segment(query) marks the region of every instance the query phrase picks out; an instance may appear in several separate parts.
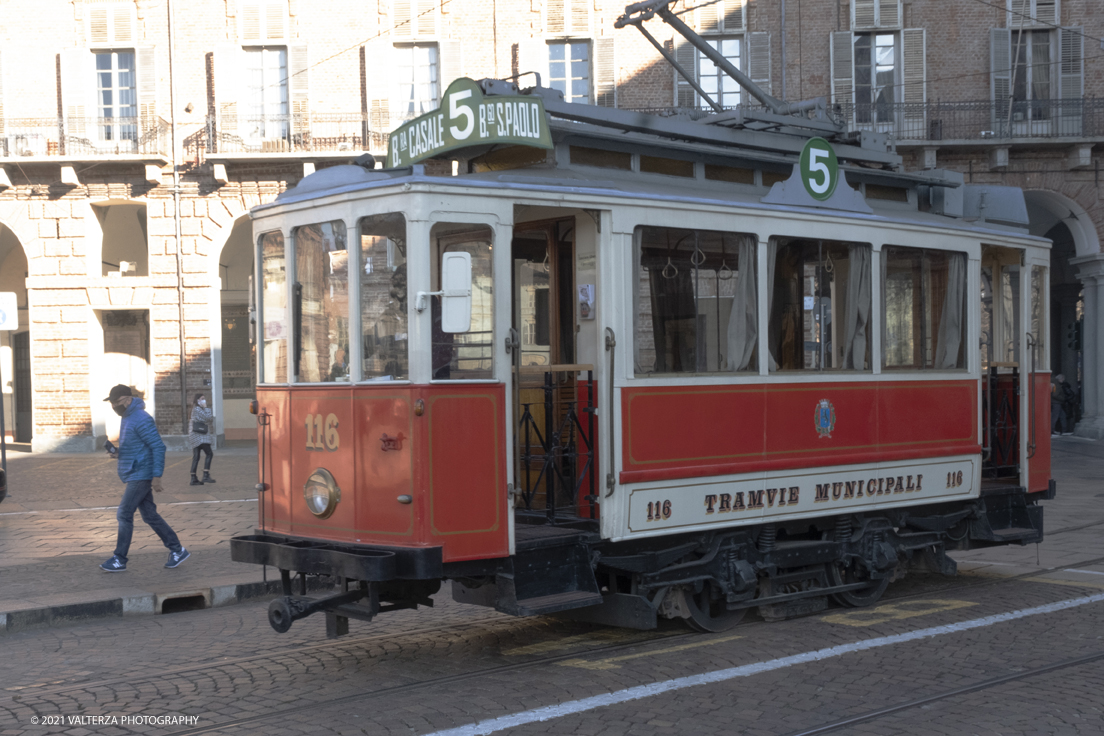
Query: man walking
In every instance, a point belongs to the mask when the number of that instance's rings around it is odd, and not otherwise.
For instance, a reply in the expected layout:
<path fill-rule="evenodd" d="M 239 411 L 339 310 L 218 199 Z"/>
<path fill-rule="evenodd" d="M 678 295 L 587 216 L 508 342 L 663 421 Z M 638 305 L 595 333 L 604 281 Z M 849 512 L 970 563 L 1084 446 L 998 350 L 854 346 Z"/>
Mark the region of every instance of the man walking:
<path fill-rule="evenodd" d="M 164 469 L 166 448 L 159 434 L 153 419 L 144 409 L 145 405 L 142 399 L 133 395 L 129 386 L 119 384 L 112 388 L 107 399 L 114 411 L 122 417 L 117 456 L 119 478 L 127 485 L 117 510 L 118 530 L 117 544 L 113 556 L 100 565 L 101 569 L 110 572 L 126 571 L 127 557 L 133 533 L 133 516 L 137 508 L 142 518 L 155 532 L 170 552 L 165 568 L 175 568 L 191 555 L 182 547 L 174 531 L 157 512 L 152 493 L 162 491 L 162 476 Z"/>

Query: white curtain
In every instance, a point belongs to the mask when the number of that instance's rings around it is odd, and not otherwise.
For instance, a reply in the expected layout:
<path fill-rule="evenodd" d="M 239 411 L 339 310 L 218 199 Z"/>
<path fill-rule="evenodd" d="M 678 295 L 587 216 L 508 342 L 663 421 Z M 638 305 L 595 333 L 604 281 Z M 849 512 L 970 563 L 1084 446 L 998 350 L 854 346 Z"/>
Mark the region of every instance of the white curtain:
<path fill-rule="evenodd" d="M 757 344 L 757 298 L 755 274 L 756 270 L 755 264 L 756 242 L 750 238 L 742 238 L 739 248 L 735 293 L 732 304 L 727 333 L 727 370 L 738 371 L 747 369 Z"/>
<path fill-rule="evenodd" d="M 854 245 L 850 246 L 850 266 L 848 278 L 845 323 L 846 328 L 841 367 L 845 369 L 865 369 L 865 359 L 871 304 L 871 250 L 869 246 Z"/>
<path fill-rule="evenodd" d="M 937 345 L 934 361 L 935 369 L 952 369 L 957 367 L 963 329 L 966 257 L 963 253 L 949 254 L 948 280 L 940 323 L 938 328 Z"/>

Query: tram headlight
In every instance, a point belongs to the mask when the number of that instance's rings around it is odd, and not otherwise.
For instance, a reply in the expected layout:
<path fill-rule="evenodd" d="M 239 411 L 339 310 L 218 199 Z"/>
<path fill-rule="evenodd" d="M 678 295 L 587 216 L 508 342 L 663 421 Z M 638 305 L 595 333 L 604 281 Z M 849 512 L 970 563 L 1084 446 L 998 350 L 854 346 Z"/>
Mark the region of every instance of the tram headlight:
<path fill-rule="evenodd" d="M 317 517 L 323 519 L 331 516 L 340 500 L 341 491 L 330 472 L 323 468 L 318 468 L 311 474 L 304 486 L 304 497 L 308 510 Z"/>

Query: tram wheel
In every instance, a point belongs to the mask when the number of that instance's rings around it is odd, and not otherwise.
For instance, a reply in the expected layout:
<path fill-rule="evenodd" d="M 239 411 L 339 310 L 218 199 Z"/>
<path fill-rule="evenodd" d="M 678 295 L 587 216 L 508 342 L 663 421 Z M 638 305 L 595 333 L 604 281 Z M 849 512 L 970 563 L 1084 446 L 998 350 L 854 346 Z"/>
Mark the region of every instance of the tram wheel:
<path fill-rule="evenodd" d="M 865 582 L 870 582 L 868 587 L 837 593 L 831 594 L 831 598 L 841 605 L 848 607 L 865 607 L 874 604 L 881 598 L 889 583 L 889 577 L 871 578 L 868 570 L 855 561 L 847 565 L 837 562 L 828 562 L 826 567 L 829 583 L 833 586 Z"/>
<path fill-rule="evenodd" d="M 730 630 L 741 621 L 746 613 L 746 608 L 731 610 L 727 608 L 725 595 L 720 590 L 714 598 L 714 586 L 709 582 L 703 582 L 700 591 L 695 592 L 692 585 L 682 589 L 685 606 L 690 615 L 686 620 L 687 625 L 694 630 L 705 633 L 714 633 Z"/>

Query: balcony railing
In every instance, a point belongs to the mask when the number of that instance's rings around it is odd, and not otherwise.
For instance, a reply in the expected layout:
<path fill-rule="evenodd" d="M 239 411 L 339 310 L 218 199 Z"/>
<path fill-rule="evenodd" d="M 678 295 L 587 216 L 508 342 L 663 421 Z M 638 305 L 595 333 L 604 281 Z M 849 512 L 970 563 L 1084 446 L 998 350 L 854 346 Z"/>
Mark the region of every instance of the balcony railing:
<path fill-rule="evenodd" d="M 306 115 L 267 115 L 263 116 L 227 115 L 208 116 L 204 140 L 194 143 L 207 154 L 257 154 L 276 153 L 323 154 L 347 152 L 354 154 L 366 151 L 379 152 L 386 151 L 389 134 L 403 120 L 387 118 L 381 121 L 380 116 L 368 113 L 322 113 Z"/>
<path fill-rule="evenodd" d="M 127 155 L 134 156 L 168 156 L 170 135 L 169 124 L 160 118 L 91 118 L 57 117 L 51 118 L 11 118 L 4 120 L 0 132 L 0 159 L 13 159 L 33 157 L 59 157 L 76 158 Z"/>

